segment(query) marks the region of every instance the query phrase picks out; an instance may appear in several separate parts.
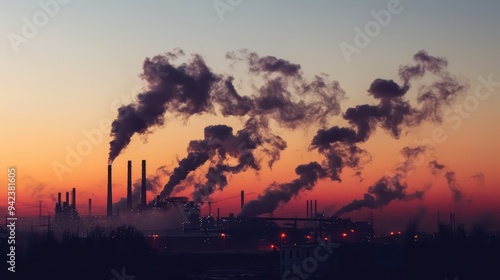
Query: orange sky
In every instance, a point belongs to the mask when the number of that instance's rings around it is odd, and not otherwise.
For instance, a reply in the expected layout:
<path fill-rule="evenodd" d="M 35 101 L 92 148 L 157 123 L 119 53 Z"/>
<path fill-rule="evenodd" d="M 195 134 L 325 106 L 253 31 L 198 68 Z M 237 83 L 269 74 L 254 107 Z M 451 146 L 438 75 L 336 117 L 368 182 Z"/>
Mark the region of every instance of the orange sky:
<path fill-rule="evenodd" d="M 399 80 L 397 74 L 400 65 L 411 63 L 413 54 L 422 49 L 448 59 L 450 72 L 469 84 L 469 90 L 450 109 L 471 108 L 466 101 L 479 92 L 490 95 L 480 100 L 475 108 L 451 114 L 438 126 L 429 124 L 406 131 L 398 141 L 379 129 L 369 142 L 359 145 L 371 153 L 373 160 L 363 170 L 364 182 L 352 177 L 354 171 L 347 168 L 342 173 L 342 183 L 321 180 L 313 191 L 301 194 L 299 198 L 281 207 L 277 212 L 304 215 L 305 199 L 317 199 L 321 209 L 331 214 L 350 201 L 361 198 L 371 184 L 397 165 L 399 149 L 433 137 L 435 129 L 442 129 L 443 139 L 408 179 L 409 188 L 420 190 L 427 183 L 433 183 L 423 201 L 395 202 L 373 213 L 383 221 L 384 227 L 392 227 L 391 221 L 400 226 L 422 206 L 427 209 L 426 223 L 431 225 L 437 210 L 457 212 L 457 218 L 471 223 L 490 214 L 499 222 L 500 177 L 498 170 L 500 127 L 496 122 L 499 118 L 500 62 L 498 54 L 500 39 L 495 3 L 482 5 L 470 4 L 465 15 L 459 5 L 447 3 L 411 3 L 396 18 L 348 63 L 339 48 L 341 42 L 352 42 L 356 25 L 362 27 L 371 20 L 370 11 L 385 8 L 386 1 L 374 1 L 362 7 L 355 3 L 347 3 L 341 8 L 331 1 L 318 1 L 314 6 L 304 2 L 284 6 L 277 3 L 244 3 L 221 21 L 208 2 L 194 8 L 182 1 L 173 6 L 159 3 L 155 6 L 128 3 L 120 6 L 99 3 L 99 9 L 86 2 L 72 1 L 16 53 L 7 39 L 0 43 L 0 124 L 3 130 L 0 161 L 4 175 L 0 174 L 0 184 L 7 186 L 7 167 L 17 167 L 17 205 L 19 214 L 38 214 L 38 201 L 42 201 L 43 213 L 53 212 L 56 194 L 77 188 L 78 207 L 83 215 L 87 210 L 87 198 L 93 198 L 94 214 L 105 214 L 106 169 L 110 137 L 108 124 L 116 117 L 116 108 L 130 102 L 145 85 L 138 76 L 144 59 L 180 47 L 187 53 L 200 53 L 216 73 L 236 74 L 240 80 L 249 79 L 245 72 L 234 73 L 224 55 L 229 51 L 246 48 L 263 55 L 273 55 L 300 64 L 306 78 L 325 72 L 345 90 L 347 99 L 341 103 L 342 111 L 358 104 L 375 104 L 375 100 L 365 92 L 375 78 Z M 189 140 L 203 138 L 203 128 L 208 125 L 227 124 L 238 130 L 242 123 L 239 119 L 205 115 L 191 117 L 187 122 L 169 117 L 164 127 L 154 129 L 147 138 L 134 135 L 131 143 L 113 164 L 114 202 L 125 195 L 127 160 L 133 160 L 133 179 L 139 179 L 141 159 L 148 160 L 148 175 L 163 164 L 173 170 L 177 161 L 185 156 Z M 260 193 L 272 182 L 284 183 L 295 179 L 294 169 L 299 164 L 323 160 L 322 156 L 308 147 L 319 126 L 313 123 L 308 128 L 290 131 L 274 127 L 274 132 L 287 141 L 288 147 L 271 171 L 264 165 L 258 175 L 251 171 L 231 176 L 228 189 L 213 195 L 214 200 L 235 196 L 242 190 Z M 3 4 L 0 14 L 2 35 L 20 31 L 23 19 L 40 10 L 36 1 Z M 434 158 L 456 172 L 458 183 L 472 201 L 470 205 L 456 206 L 442 176 L 433 177 L 426 164 Z M 239 212 L 239 198 L 218 202 L 223 215 Z M 0 214 L 5 213 L 7 189 L 0 192 Z M 352 218 L 365 219 L 370 210 L 350 212 Z M 327 126 L 347 124 L 339 117 L 334 115 Z M 486 177 L 483 185 L 470 177 L 480 171 Z M 411 100 L 424 81 L 418 81 L 408 96 Z M 79 158 L 68 158 L 72 152 L 80 150 Z M 484 80 L 494 81 L 488 88 L 484 86 Z M 131 17 L 130 10 L 139 11 Z M 190 195 L 190 189 L 181 194 Z"/>

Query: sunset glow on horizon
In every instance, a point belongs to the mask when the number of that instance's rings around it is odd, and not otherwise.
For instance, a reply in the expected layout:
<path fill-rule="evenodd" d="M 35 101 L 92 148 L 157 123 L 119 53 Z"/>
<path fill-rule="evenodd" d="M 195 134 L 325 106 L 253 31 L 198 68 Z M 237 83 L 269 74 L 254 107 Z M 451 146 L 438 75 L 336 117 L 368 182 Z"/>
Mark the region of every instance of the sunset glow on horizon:
<path fill-rule="evenodd" d="M 132 182 L 140 186 L 142 160 L 147 160 L 147 174 L 156 190 L 147 192 L 148 202 L 160 194 L 179 162 L 191 152 L 206 152 L 210 157 L 176 187 L 171 195 L 193 197 L 193 191 L 209 181 L 209 170 L 226 163 L 227 186 L 202 199 L 210 202 L 213 215 L 219 207 L 222 216 L 241 213 L 239 191 L 246 191 L 245 203 L 263 198 L 268 186 L 295 182 L 303 174 L 309 184 L 318 175 L 317 184 L 303 185 L 289 202 L 280 202 L 273 216 L 306 217 L 306 200 L 318 200 L 318 211 L 330 217 L 342 209 L 341 216 L 366 221 L 373 215 L 376 231 L 404 230 L 410 220 L 419 218 L 423 230 L 435 231 L 438 210 L 445 217 L 451 213 L 470 228 L 478 222 L 493 230 L 500 230 L 500 175 L 498 169 L 500 127 L 496 122 L 499 118 L 500 92 L 498 2 L 490 1 L 480 4 L 463 1 L 432 3 L 401 1 L 398 11 L 363 47 L 356 45 L 358 27 L 363 31 L 368 23 L 377 21 L 371 12 L 387 9 L 387 1 L 373 1 L 368 4 L 344 3 L 342 9 L 330 1 L 284 3 L 279 1 L 245 1 L 220 18 L 211 2 L 181 1 L 175 8 L 159 0 L 147 7 L 135 1 L 121 5 L 91 1 L 69 1 L 26 43 L 18 45 L 16 52 L 8 38 L 0 45 L 0 89 L 3 101 L 0 110 L 4 135 L 0 149 L 3 172 L 0 182 L 7 187 L 7 169 L 15 166 L 17 177 L 17 213 L 21 216 L 38 216 L 41 201 L 43 215 L 53 214 L 58 192 L 65 193 L 77 188 L 77 207 L 81 216 L 88 216 L 88 198 L 92 199 L 93 215 L 106 215 L 107 168 L 111 143 L 124 142 L 111 158 L 113 169 L 113 204 L 127 195 L 127 160 L 132 161 Z M 1 34 L 22 33 L 23 16 L 29 19 L 40 9 L 37 1 L 0 3 Z M 404 174 L 402 192 L 391 194 L 374 186 L 382 179 Z M 0 192 L 0 214 L 7 214 L 7 191 Z M 343 166 L 335 168 L 327 159 L 334 154 L 344 158 Z M 435 107 L 423 102 L 426 92 L 436 92 Z M 414 149 L 425 145 L 425 151 L 403 156 L 401 152 L 406 147 Z M 241 141 L 255 140 L 255 147 L 242 151 Z M 362 106 L 381 109 L 372 115 L 361 113 Z M 215 126 L 223 136 L 211 136 L 206 127 Z M 358 49 L 347 57 L 342 42 Z M 208 88 L 207 105 L 202 102 L 203 85 Z M 258 128 L 250 129 L 247 120 L 255 118 Z M 151 118 L 149 114 L 162 108 L 167 112 Z M 208 215 L 208 202 L 201 206 L 202 215 Z M 224 92 L 233 86 L 238 97 Z M 325 117 L 317 109 L 333 109 Z M 303 172 L 297 167 L 314 162 L 319 166 L 303 166 Z M 335 111 L 333 99 L 339 102 L 339 113 Z M 229 136 L 223 130 L 227 126 L 233 128 Z M 149 106 L 140 114 L 139 104 Z M 324 139 L 314 138 L 325 130 Z M 366 138 L 362 138 L 362 129 L 368 130 Z M 125 107 L 132 116 L 122 115 Z M 365 128 L 363 118 L 371 119 Z M 326 132 L 336 125 L 340 130 Z M 280 148 L 280 138 L 287 144 Z M 340 179 L 332 180 L 336 171 Z M 420 17 L 426 9 L 427 18 Z M 164 92 L 176 92 L 169 97 Z M 275 156 L 275 163 L 267 164 Z"/>

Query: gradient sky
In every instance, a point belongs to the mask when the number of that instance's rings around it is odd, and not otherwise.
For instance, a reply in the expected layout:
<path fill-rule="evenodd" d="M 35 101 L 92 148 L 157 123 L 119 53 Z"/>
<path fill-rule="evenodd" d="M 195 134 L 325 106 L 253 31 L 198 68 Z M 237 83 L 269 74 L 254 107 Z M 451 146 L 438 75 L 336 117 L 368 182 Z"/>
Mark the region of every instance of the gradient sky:
<path fill-rule="evenodd" d="M 200 53 L 215 72 L 232 73 L 225 55 L 229 51 L 246 48 L 263 55 L 272 55 L 300 64 L 306 77 L 325 72 L 339 82 L 349 98 L 341 104 L 343 110 L 354 105 L 375 102 L 365 91 L 375 78 L 396 79 L 399 65 L 411 63 L 413 54 L 422 49 L 435 56 L 445 57 L 449 62 L 449 71 L 470 84 L 469 95 L 479 86 L 479 75 L 500 82 L 500 22 L 498 1 L 401 1 L 402 12 L 392 16 L 390 23 L 348 62 L 339 47 L 342 42 L 353 44 L 355 26 L 361 28 L 374 19 L 369 12 L 385 9 L 390 1 L 284 1 L 245 0 L 219 18 L 212 1 L 121 1 L 73 0 L 61 6 L 57 13 L 16 51 L 8 38 L 11 32 L 21 35 L 25 17 L 32 22 L 33 15 L 42 10 L 38 1 L 3 0 L 0 4 L 0 87 L 0 123 L 3 133 L 0 149 L 0 163 L 4 172 L 0 177 L 1 185 L 6 186 L 7 167 L 16 166 L 18 171 L 18 204 L 20 214 L 36 212 L 37 200 L 43 200 L 44 213 L 53 211 L 55 193 L 77 187 L 80 211 L 85 214 L 87 197 L 95 200 L 96 212 L 104 214 L 109 131 L 104 131 L 102 139 L 94 144 L 91 151 L 60 180 L 52 168 L 55 161 L 65 165 L 68 147 L 73 149 L 85 139 L 83 131 L 99 130 L 99 124 L 116 118 L 116 105 L 127 104 L 144 84 L 138 76 L 144 59 L 180 47 L 187 53 Z M 493 223 L 493 227 L 500 230 L 500 196 L 498 167 L 500 127 L 497 123 L 500 86 L 496 86 L 488 99 L 480 102 L 477 110 L 468 113 L 457 128 L 445 122 L 442 127 L 447 137 L 408 180 L 411 189 L 420 189 L 427 183 L 433 184 L 423 201 L 394 202 L 381 210 L 372 211 L 381 229 L 401 227 L 423 207 L 427 210 L 423 223 L 434 224 L 436 211 L 457 213 L 457 221 Z M 370 141 L 362 145 L 373 155 L 373 161 L 365 167 L 363 183 L 350 176 L 355 172 L 345 168 L 342 183 L 321 181 L 314 190 L 278 209 L 277 215 L 304 215 L 304 199 L 319 199 L 319 209 L 330 214 L 353 199 L 360 198 L 370 185 L 398 163 L 398 151 L 403 147 L 430 137 L 434 126 L 426 125 L 395 140 L 380 129 Z M 177 159 L 184 157 L 189 140 L 202 138 L 204 126 L 219 123 L 238 127 L 242 124 L 235 119 L 225 119 L 220 116 L 191 117 L 187 122 L 170 118 L 165 127 L 156 129 L 146 140 L 135 135 L 128 149 L 114 162 L 114 201 L 125 194 L 126 160 L 134 160 L 134 178 L 139 178 L 141 158 L 148 160 L 148 174 L 163 164 L 172 170 Z M 273 181 L 284 182 L 294 179 L 294 167 L 299 164 L 322 159 L 316 151 L 310 152 L 306 149 L 319 126 L 312 124 L 308 130 L 291 131 L 278 130 L 289 145 L 272 171 L 266 168 L 257 176 L 251 171 L 233 176 L 226 191 L 214 195 L 214 200 L 235 196 L 242 188 L 249 192 L 260 192 Z M 425 166 L 432 158 L 444 163 L 456 172 L 459 185 L 473 201 L 468 205 L 455 205 L 443 177 L 433 177 Z M 218 203 L 223 215 L 239 212 L 238 198 Z M 354 219 L 363 220 L 369 216 L 369 209 L 350 213 Z M 0 214 L 5 212 L 7 190 L 0 191 Z M 480 171 L 486 177 L 483 185 L 470 177 Z M 332 117 L 329 125 L 345 125 L 339 117 Z M 452 108 L 462 104 L 464 96 Z"/>

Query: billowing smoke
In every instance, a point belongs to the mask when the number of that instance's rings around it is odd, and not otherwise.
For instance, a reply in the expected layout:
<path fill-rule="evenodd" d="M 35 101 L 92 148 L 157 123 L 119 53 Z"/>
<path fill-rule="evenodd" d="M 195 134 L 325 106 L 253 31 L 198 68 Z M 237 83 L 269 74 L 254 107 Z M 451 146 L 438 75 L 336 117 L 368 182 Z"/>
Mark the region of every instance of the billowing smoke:
<path fill-rule="evenodd" d="M 303 76 L 300 65 L 272 56 L 260 56 L 254 52 L 246 50 L 228 53 L 226 57 L 234 62 L 245 61 L 248 65 L 250 76 L 255 77 L 257 81 L 251 83 L 252 88 L 257 91 L 253 98 L 254 107 L 248 112 L 252 118 L 265 116 L 274 120 L 282 127 L 294 129 L 300 126 L 305 128 L 312 123 L 326 124 L 329 118 L 340 113 L 340 101 L 344 99 L 345 93 L 340 87 L 339 83 L 335 81 L 329 81 L 326 75 L 316 75 L 312 81 L 308 82 Z M 223 108 L 227 107 L 234 104 L 223 104 Z"/>
<path fill-rule="evenodd" d="M 195 184 L 195 190 L 193 193 L 193 200 L 196 202 L 200 202 L 209 197 L 213 193 L 217 190 L 223 190 L 227 186 L 228 182 L 226 175 L 228 173 L 235 174 L 246 170 L 247 167 L 250 167 L 255 170 L 260 170 L 260 167 L 256 160 L 251 152 L 244 152 L 238 159 L 238 164 L 233 166 L 226 164 L 218 164 L 214 167 L 210 167 L 208 172 L 206 176 L 207 180 L 204 185 Z"/>
<path fill-rule="evenodd" d="M 168 170 L 166 166 L 162 165 L 156 169 L 154 174 L 148 175 L 146 179 L 146 190 L 154 194 L 156 194 L 161 190 L 162 186 L 162 181 L 173 173 Z M 132 206 L 134 207 L 140 203 L 142 183 L 141 177 L 133 182 L 132 189 Z M 113 204 L 114 209 L 118 208 L 121 209 L 126 209 L 127 205 L 127 197 L 121 197 L 117 202 Z"/>
<path fill-rule="evenodd" d="M 234 137 L 231 127 L 223 125 L 216 125 L 214 126 L 207 126 L 204 130 L 204 140 L 194 140 L 189 143 L 188 154 L 185 158 L 179 161 L 179 166 L 175 168 L 167 183 L 164 187 L 160 194 L 160 198 L 168 197 L 174 189 L 174 187 L 187 177 L 190 172 L 195 170 L 206 162 L 209 158 L 213 157 L 217 152 L 220 157 L 224 158 L 226 153 L 221 144 L 228 139 Z"/>
<path fill-rule="evenodd" d="M 340 110 L 339 102 L 343 99 L 345 94 L 337 82 L 329 80 L 327 76 L 316 76 L 310 83 L 303 78 L 299 65 L 270 56 L 261 57 L 248 51 L 234 52 L 227 55 L 229 59 L 245 61 L 250 73 L 263 81 L 262 86 L 250 85 L 255 90 L 248 95 L 240 95 L 233 84 L 234 77 L 214 73 L 199 54 L 194 54 L 189 61 L 175 66 L 174 62 L 185 54 L 182 50 L 176 50 L 165 54 L 144 60 L 142 78 L 146 83 L 146 91 L 140 94 L 135 102 L 118 108 L 118 117 L 112 122 L 111 135 L 113 139 L 110 143 L 109 159 L 110 163 L 126 148 L 134 134 L 147 135 L 152 129 L 165 125 L 165 115 L 169 113 L 176 117 L 187 119 L 193 115 L 216 112 L 217 107 L 223 116 L 249 116 L 246 122 L 256 123 L 267 128 L 270 119 L 274 119 L 279 126 L 287 128 L 305 127 L 313 122 L 325 123 L 329 117 L 339 114 Z"/>
<path fill-rule="evenodd" d="M 347 109 L 342 117 L 349 123 L 351 127 L 342 127 L 334 126 L 328 129 L 320 129 L 311 141 L 310 149 L 316 149 L 326 157 L 321 165 L 323 173 L 332 180 L 341 182 L 341 173 L 346 166 L 355 170 L 355 175 L 361 178 L 361 171 L 366 163 L 371 162 L 371 156 L 367 151 L 359 147 L 360 143 L 367 142 L 378 126 L 386 131 L 396 139 L 400 137 L 404 129 L 417 126 L 426 121 L 437 123 L 441 122 L 445 105 L 449 105 L 467 88 L 447 71 L 447 61 L 442 58 L 430 56 L 423 50 L 414 55 L 415 64 L 400 67 L 399 72 L 403 85 L 398 84 L 392 80 L 374 79 L 367 92 L 378 101 L 377 105 L 364 104 Z M 406 192 L 407 186 L 404 179 L 408 170 L 413 167 L 414 158 L 426 150 L 422 146 L 414 149 L 406 148 L 401 153 L 408 159 L 396 169 L 397 175 L 390 177 L 383 177 L 369 188 L 363 199 L 354 201 L 341 209 L 337 214 L 341 214 L 366 207 L 371 208 L 380 208 L 395 200 L 409 200 L 422 197 L 428 186 L 422 191 L 416 191 L 410 194 Z M 282 202 L 290 199 L 290 195 L 284 195 L 285 199 L 275 199 L 284 194 L 291 194 L 296 195 L 300 190 L 295 189 L 297 184 L 287 183 L 268 187 L 262 196 L 250 205 L 258 205 L 264 210 L 256 211 L 246 210 L 242 211 L 242 215 L 253 215 L 272 211 Z M 299 73 L 299 69 L 277 60 L 261 58 L 251 53 L 246 52 L 249 63 L 260 69 L 269 69 L 289 73 Z M 416 105 L 412 105 L 404 97 L 411 87 L 411 81 L 425 76 L 426 72 L 433 74 L 437 79 L 429 85 L 421 87 L 417 91 Z M 266 76 L 265 85 L 280 88 L 287 80 L 277 79 L 270 74 Z M 269 99 L 266 103 L 279 103 L 279 99 Z M 260 90 L 265 92 L 265 86 Z"/>
<path fill-rule="evenodd" d="M 350 123 L 351 127 L 341 127 L 335 126 L 328 129 L 320 129 L 312 140 L 311 148 L 316 149 L 327 157 L 324 164 L 329 166 L 331 180 L 341 181 L 340 174 L 345 166 L 355 169 L 357 174 L 370 159 L 368 152 L 358 147 L 358 143 L 366 142 L 378 126 L 387 131 L 397 140 L 402 133 L 403 129 L 419 125 L 425 121 L 436 123 L 442 122 L 444 104 L 448 105 L 467 87 L 454 78 L 446 69 L 447 63 L 446 59 L 430 56 L 424 51 L 419 51 L 414 57 L 415 65 L 402 66 L 399 71 L 400 78 L 404 81 L 402 87 L 392 80 L 377 79 L 373 81 L 368 90 L 369 95 L 380 101 L 378 105 L 359 105 L 347 109 L 342 117 Z M 409 101 L 403 98 L 410 88 L 412 80 L 423 77 L 427 71 L 437 76 L 437 80 L 429 85 L 421 87 L 418 91 L 416 102 L 417 106 L 412 106 Z"/>
<path fill-rule="evenodd" d="M 477 181 L 480 186 L 484 185 L 485 177 L 483 173 L 479 172 L 480 173 L 477 173 L 470 177 Z"/>
<path fill-rule="evenodd" d="M 192 115 L 213 111 L 213 106 L 210 100 L 212 86 L 221 79 L 210 70 L 200 55 L 193 55 L 191 60 L 176 67 L 171 62 L 184 54 L 181 49 L 176 51 L 146 59 L 143 64 L 143 70 L 141 77 L 147 84 L 147 90 L 138 95 L 136 102 L 119 108 L 117 118 L 112 122 L 111 133 L 113 139 L 110 143 L 109 159 L 111 163 L 130 142 L 133 134 L 147 134 L 152 127 L 164 125 L 164 117 L 167 110 L 172 113 L 186 118 Z"/>
<path fill-rule="evenodd" d="M 319 130 L 312 140 L 311 147 L 314 149 L 318 149 L 319 152 L 325 155 L 326 159 L 323 164 L 327 168 L 330 179 L 341 182 L 340 174 L 345 166 L 349 167 L 357 170 L 356 175 L 361 176 L 360 169 L 368 162 L 372 159 L 367 152 L 356 145 L 356 132 L 350 128 L 342 128 L 335 126 L 327 130 Z"/>
<path fill-rule="evenodd" d="M 384 176 L 368 188 L 362 199 L 356 199 L 339 209 L 334 215 L 340 215 L 364 208 L 373 209 L 379 209 L 396 200 L 403 201 L 409 201 L 415 199 L 422 199 L 426 190 L 430 188 L 430 186 L 426 186 L 423 190 L 416 190 L 412 192 L 408 192 L 408 186 L 405 180 L 409 171 L 414 169 L 416 159 L 421 155 L 426 152 L 427 148 L 424 146 L 418 146 L 414 148 L 404 147 L 401 152 L 405 160 L 394 169 L 395 175 Z"/>
<path fill-rule="evenodd" d="M 227 173 L 235 174 L 244 171 L 248 168 L 258 171 L 261 168 L 254 152 L 259 151 L 270 158 L 268 163 L 271 167 L 274 161 L 279 158 L 280 152 L 286 148 L 286 143 L 281 138 L 270 133 L 265 134 L 254 125 L 248 125 L 234 134 L 231 127 L 224 125 L 206 126 L 203 140 L 194 140 L 190 142 L 188 149 L 189 155 L 179 162 L 179 166 L 174 171 L 160 195 L 162 198 L 170 195 L 174 189 L 190 172 L 195 170 L 206 162 L 210 160 L 212 166 L 210 167 L 206 176 L 207 180 L 205 184 L 192 184 L 195 188 L 193 195 L 195 201 L 199 201 L 206 198 L 215 191 L 224 189 L 227 185 Z M 234 158 L 239 162 L 233 166 L 227 162 Z"/>
<path fill-rule="evenodd" d="M 468 198 L 465 193 L 460 187 L 457 183 L 456 177 L 456 173 L 449 168 L 444 165 L 439 163 L 435 159 L 428 164 L 431 169 L 433 175 L 437 175 L 444 172 L 444 177 L 446 180 L 449 188 L 452 193 L 453 201 L 456 203 L 463 203 L 467 204 L 472 202 L 471 198 Z"/>
<path fill-rule="evenodd" d="M 326 172 L 320 164 L 316 162 L 310 162 L 310 163 L 297 166 L 294 172 L 300 177 L 288 183 L 278 184 L 274 183 L 266 188 L 263 194 L 259 195 L 256 200 L 253 200 L 245 204 L 239 216 L 255 216 L 272 212 L 281 204 L 286 203 L 298 195 L 303 191 L 312 189 L 318 180 L 327 176 Z"/>

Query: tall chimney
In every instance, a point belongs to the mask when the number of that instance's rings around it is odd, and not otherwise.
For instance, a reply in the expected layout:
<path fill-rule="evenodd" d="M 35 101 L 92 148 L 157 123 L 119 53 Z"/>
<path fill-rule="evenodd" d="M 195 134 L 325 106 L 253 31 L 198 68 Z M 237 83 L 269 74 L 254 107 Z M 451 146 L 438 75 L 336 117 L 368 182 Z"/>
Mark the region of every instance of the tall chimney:
<path fill-rule="evenodd" d="M 76 211 L 76 188 L 73 188 L 72 191 L 72 205 L 73 211 Z"/>
<path fill-rule="evenodd" d="M 108 165 L 108 180 L 107 199 L 107 217 L 110 218 L 111 218 L 113 213 L 112 208 L 112 165 Z"/>
<path fill-rule="evenodd" d="M 66 201 L 65 204 L 66 202 L 66 207 L 69 207 L 69 192 L 66 192 Z"/>
<path fill-rule="evenodd" d="M 88 210 L 89 214 L 89 218 L 90 220 L 92 216 L 91 214 L 92 200 L 93 199 L 89 198 L 88 203 Z"/>
<path fill-rule="evenodd" d="M 58 201 L 59 207 L 62 207 L 62 205 L 61 202 L 62 204 L 61 199 L 61 192 L 58 192 Z"/>
<path fill-rule="evenodd" d="M 142 160 L 142 176 L 141 193 L 141 204 L 142 206 L 146 206 L 147 202 L 146 197 L 146 160 Z"/>
<path fill-rule="evenodd" d="M 130 159 L 128 162 L 127 182 L 127 210 L 129 210 L 129 212 L 132 208 L 132 162 Z"/>
<path fill-rule="evenodd" d="M 244 200 L 244 190 L 241 190 L 241 209 L 243 209 L 245 201 Z"/>
<path fill-rule="evenodd" d="M 306 218 L 309 218 L 309 200 L 306 200 Z"/>
<path fill-rule="evenodd" d="M 317 200 L 315 200 L 314 203 L 314 208 L 315 206 L 314 213 L 314 218 L 318 217 L 317 216 Z"/>

